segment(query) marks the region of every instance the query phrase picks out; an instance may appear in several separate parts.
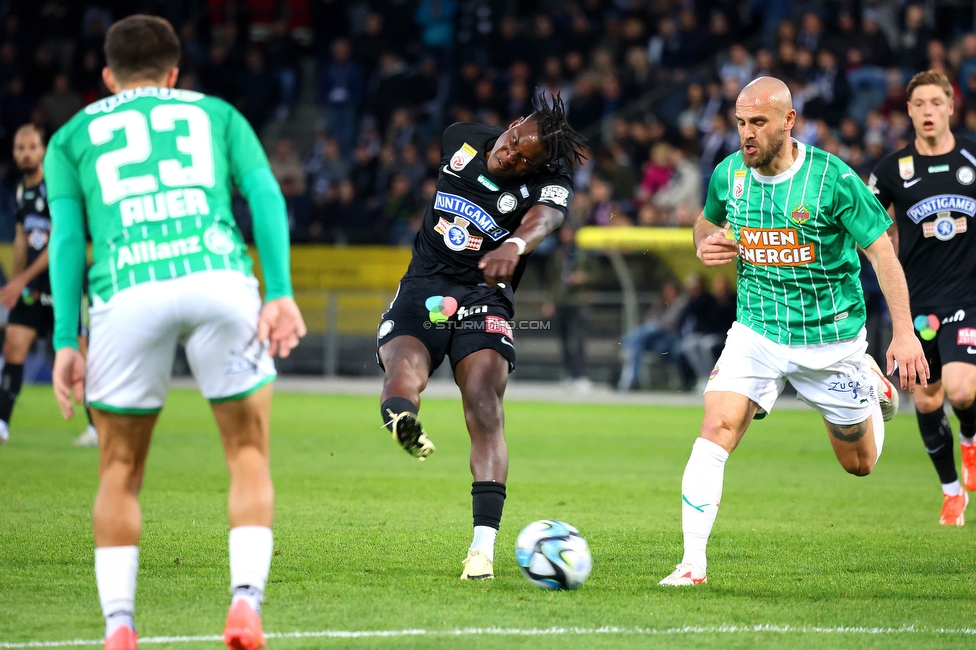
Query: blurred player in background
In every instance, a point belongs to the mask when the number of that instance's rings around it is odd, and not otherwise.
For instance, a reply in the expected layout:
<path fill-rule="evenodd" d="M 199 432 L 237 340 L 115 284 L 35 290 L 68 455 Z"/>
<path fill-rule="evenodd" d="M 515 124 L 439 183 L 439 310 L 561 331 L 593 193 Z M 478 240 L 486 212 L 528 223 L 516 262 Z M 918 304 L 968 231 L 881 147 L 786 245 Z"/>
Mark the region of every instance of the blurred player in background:
<path fill-rule="evenodd" d="M 9 311 L 3 347 L 4 364 L 0 376 L 0 445 L 8 443 L 12 411 L 22 386 L 25 359 L 37 337 L 46 337 L 53 331 L 54 315 L 48 270 L 49 264 L 48 244 L 51 231 L 51 224 L 43 164 L 45 149 L 42 132 L 32 124 L 25 124 L 17 130 L 14 137 L 13 152 L 14 161 L 23 176 L 16 189 L 15 202 L 16 231 L 13 246 L 12 278 L 0 291 L 0 301 Z M 75 441 L 78 446 L 97 446 L 97 435 L 89 417 L 89 426 Z"/>
<path fill-rule="evenodd" d="M 436 449 L 417 420 L 421 396 L 430 375 L 448 356 L 461 393 L 466 424 L 471 440 L 472 503 L 474 534 L 460 579 L 493 579 L 494 546 L 506 495 L 508 460 L 502 400 L 515 357 L 511 320 L 514 313 L 514 292 L 525 269 L 525 256 L 562 224 L 574 193 L 570 173 L 582 159 L 583 140 L 568 124 L 559 95 L 550 106 L 540 94 L 540 109 L 513 122 L 507 130 L 482 124 L 458 123 L 446 128 L 442 138 L 442 157 L 436 192 L 415 241 L 411 263 L 388 310 L 383 314 L 377 337 L 377 357 L 385 371 L 380 414 L 397 442 L 422 461 Z"/>
<path fill-rule="evenodd" d="M 249 650 L 266 646 L 259 613 L 271 561 L 274 496 L 269 467 L 269 426 L 275 353 L 286 357 L 306 330 L 292 294 L 289 272 L 289 236 L 284 201 L 256 135 L 240 113 L 225 102 L 193 92 L 174 90 L 181 45 L 168 21 L 137 14 L 115 23 L 106 34 L 103 81 L 115 95 L 84 108 L 52 137 L 45 160 L 52 217 L 51 276 L 55 308 L 55 394 L 66 418 L 72 414 L 72 392 L 78 401 L 84 384 L 100 438 L 100 485 L 94 508 L 95 574 L 106 625 L 106 649 L 135 649 L 134 603 L 141 521 L 138 497 L 153 428 L 167 396 L 176 344 L 182 342 L 201 393 L 209 400 L 220 431 L 230 476 L 228 507 L 232 601 L 223 636 L 228 647 Z M 231 184 L 238 187 L 253 211 L 255 237 L 267 283 L 263 307 L 245 245 L 231 213 Z M 90 282 L 90 346 L 87 366 L 74 337 L 85 259 L 85 216 L 94 246 Z"/>
<path fill-rule="evenodd" d="M 721 162 L 712 174 L 704 209 L 693 230 L 698 256 L 707 267 L 737 261 L 738 318 L 729 331 L 724 350 L 708 379 L 700 437 L 694 444 L 682 481 L 683 560 L 660 585 L 687 586 L 706 582 L 706 546 L 721 499 L 726 461 L 753 420 L 769 413 L 787 380 L 823 417 L 835 455 L 846 471 L 857 476 L 869 475 L 882 451 L 885 421 L 894 415 L 896 392 L 866 351 L 864 296 L 858 279 L 860 264 L 856 247 L 861 246 L 875 269 L 891 313 L 894 335 L 886 356 L 889 374 L 897 362 L 903 389 L 914 390 L 916 379 L 924 388 L 928 371 L 920 344 L 913 334 L 905 278 L 886 232 L 892 222 L 857 175 L 838 158 L 790 138 L 795 119 L 790 92 L 781 80 L 761 76 L 742 89 L 735 106 L 741 149 Z M 730 226 L 735 240 L 725 237 Z"/>
<path fill-rule="evenodd" d="M 963 526 L 968 497 L 965 491 L 976 491 L 976 323 L 976 228 L 971 227 L 976 210 L 976 142 L 955 138 L 948 125 L 953 111 L 953 88 L 942 72 L 927 71 L 916 74 L 907 85 L 908 111 L 914 126 L 915 138 L 908 146 L 881 159 L 869 179 L 869 187 L 894 214 L 896 243 L 908 283 L 915 328 L 931 370 L 929 385 L 914 393 L 916 415 L 923 442 L 939 477 L 944 497 L 940 524 Z M 946 396 L 959 420 L 962 463 L 962 486 L 955 467 L 952 431 L 944 410 Z"/>

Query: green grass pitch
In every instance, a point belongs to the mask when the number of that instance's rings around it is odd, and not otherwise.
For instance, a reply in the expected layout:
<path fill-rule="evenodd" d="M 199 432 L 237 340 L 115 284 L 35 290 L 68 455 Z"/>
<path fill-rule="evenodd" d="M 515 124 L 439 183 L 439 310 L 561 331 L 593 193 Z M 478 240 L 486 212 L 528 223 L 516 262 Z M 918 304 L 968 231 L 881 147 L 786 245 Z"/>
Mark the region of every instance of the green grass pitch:
<path fill-rule="evenodd" d="M 845 474 L 832 455 L 824 428 L 814 413 L 778 411 L 752 427 L 727 466 L 723 504 L 710 542 L 709 584 L 681 591 L 656 586 L 680 558 L 680 480 L 700 419 L 702 409 L 509 402 L 506 409 L 511 465 L 508 497 L 497 547 L 495 581 L 463 583 L 458 580 L 471 529 L 467 438 L 458 401 L 429 399 L 422 405 L 423 422 L 439 450 L 424 464 L 403 453 L 380 426 L 377 397 L 278 394 L 274 402 L 272 464 L 277 493 L 276 548 L 265 606 L 265 629 L 273 632 L 427 630 L 426 636 L 271 639 L 271 648 L 637 648 L 973 648 L 976 562 L 972 527 L 939 527 L 940 492 L 911 416 L 902 415 L 890 423 L 883 457 L 872 477 L 856 478 Z M 28 642 L 100 638 L 103 629 L 93 576 L 90 510 L 96 486 L 97 452 L 69 444 L 83 428 L 83 415 L 63 423 L 48 387 L 25 388 L 14 414 L 11 443 L 0 451 L 0 649 Z M 156 430 L 142 496 L 144 524 L 136 619 L 141 637 L 219 635 L 229 600 L 225 517 L 226 473 L 214 424 L 204 401 L 193 392 L 173 391 Z M 531 585 L 518 573 L 512 549 L 520 527 L 542 517 L 566 520 L 580 529 L 593 550 L 594 570 L 588 582 L 576 592 L 545 592 Z M 522 631 L 580 627 L 588 634 L 445 634 L 456 629 L 491 627 Z M 223 647 L 216 642 L 163 642 L 148 647 Z M 780 631 L 741 631 L 759 625 L 778 626 Z M 842 628 L 885 628 L 873 633 Z"/>

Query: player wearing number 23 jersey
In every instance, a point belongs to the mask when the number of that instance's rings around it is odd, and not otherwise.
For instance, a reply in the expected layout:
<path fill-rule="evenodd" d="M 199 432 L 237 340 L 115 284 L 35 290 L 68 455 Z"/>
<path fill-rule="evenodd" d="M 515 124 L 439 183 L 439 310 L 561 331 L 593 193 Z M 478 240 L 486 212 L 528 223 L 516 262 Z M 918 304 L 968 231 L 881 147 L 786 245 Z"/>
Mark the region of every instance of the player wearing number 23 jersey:
<path fill-rule="evenodd" d="M 273 488 L 269 466 L 271 382 L 276 375 L 272 355 L 286 356 L 306 331 L 290 284 L 288 228 L 284 200 L 256 135 L 239 112 L 222 100 L 176 88 L 180 42 L 167 20 L 135 14 L 116 23 L 106 32 L 104 82 L 114 95 L 85 107 L 52 136 L 44 162 L 53 225 L 50 245 L 52 290 L 55 306 L 54 391 L 64 416 L 70 418 L 72 388 L 77 396 L 83 376 L 100 443 L 99 490 L 94 509 L 95 575 L 106 624 L 106 650 L 134 650 L 136 643 L 134 619 L 136 577 L 141 526 L 138 496 L 156 417 L 166 400 L 177 343 L 184 345 L 191 370 L 204 397 L 210 401 L 221 435 L 231 482 L 228 503 L 232 602 L 224 633 L 225 644 L 237 650 L 265 648 L 259 612 L 272 555 Z M 265 281 L 264 305 L 230 203 L 235 185 L 248 202 Z M 86 223 L 92 240 L 94 262 L 90 272 L 90 342 L 87 362 L 78 352 L 74 338 L 84 264 Z"/>

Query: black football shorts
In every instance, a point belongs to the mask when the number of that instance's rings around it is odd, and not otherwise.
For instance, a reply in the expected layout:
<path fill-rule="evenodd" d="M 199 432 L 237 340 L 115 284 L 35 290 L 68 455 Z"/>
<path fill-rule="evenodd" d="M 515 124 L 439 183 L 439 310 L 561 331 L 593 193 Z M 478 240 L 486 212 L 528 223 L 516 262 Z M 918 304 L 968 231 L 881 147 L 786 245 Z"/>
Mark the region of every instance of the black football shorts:
<path fill-rule="evenodd" d="M 930 368 L 930 381 L 935 382 L 941 380 L 943 364 L 954 362 L 976 364 L 976 306 L 963 309 L 945 309 L 918 313 L 914 315 L 915 334 L 919 337 Z"/>
<path fill-rule="evenodd" d="M 54 313 L 50 295 L 34 292 L 28 296 L 22 296 L 8 315 L 8 324 L 18 325 L 35 330 L 38 338 L 46 338 L 54 329 Z"/>
<path fill-rule="evenodd" d="M 446 356 L 450 359 L 453 371 L 461 360 L 472 353 L 484 349 L 496 349 L 509 363 L 509 372 L 513 371 L 516 358 L 511 323 L 514 310 L 514 298 L 511 288 L 492 288 L 486 284 L 472 285 L 457 284 L 445 275 L 424 276 L 406 276 L 401 280 L 397 293 L 389 308 L 383 315 L 377 331 L 377 362 L 382 366 L 378 351 L 381 346 L 398 336 L 409 335 L 421 340 L 427 348 L 431 358 L 431 373 L 438 368 Z"/>

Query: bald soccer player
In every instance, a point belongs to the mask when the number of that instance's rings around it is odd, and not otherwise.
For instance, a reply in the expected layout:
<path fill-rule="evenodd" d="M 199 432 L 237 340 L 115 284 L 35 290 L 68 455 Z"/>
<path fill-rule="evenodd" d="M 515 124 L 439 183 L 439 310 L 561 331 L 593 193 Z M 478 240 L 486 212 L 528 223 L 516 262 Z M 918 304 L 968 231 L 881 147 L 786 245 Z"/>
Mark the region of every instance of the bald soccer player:
<path fill-rule="evenodd" d="M 881 454 L 885 421 L 895 414 L 897 393 L 866 351 L 864 298 L 859 281 L 858 245 L 864 249 L 877 274 L 892 316 L 893 338 L 886 355 L 888 375 L 897 365 L 902 389 L 913 391 L 917 382 L 924 387 L 929 370 L 919 340 L 914 336 L 905 277 L 886 232 L 891 224 L 889 216 L 852 169 L 833 155 L 790 138 L 796 115 L 787 86 L 778 79 L 763 76 L 747 85 L 737 98 L 735 114 L 742 148 L 721 162 L 711 176 L 705 206 L 693 229 L 697 255 L 707 267 L 738 261 L 738 313 L 704 393 L 704 419 L 682 479 L 683 560 L 660 585 L 687 586 L 706 582 L 706 546 L 721 498 L 725 463 L 752 421 L 767 416 L 788 379 L 800 397 L 822 415 L 835 456 L 846 471 L 859 477 L 869 474 Z"/>

